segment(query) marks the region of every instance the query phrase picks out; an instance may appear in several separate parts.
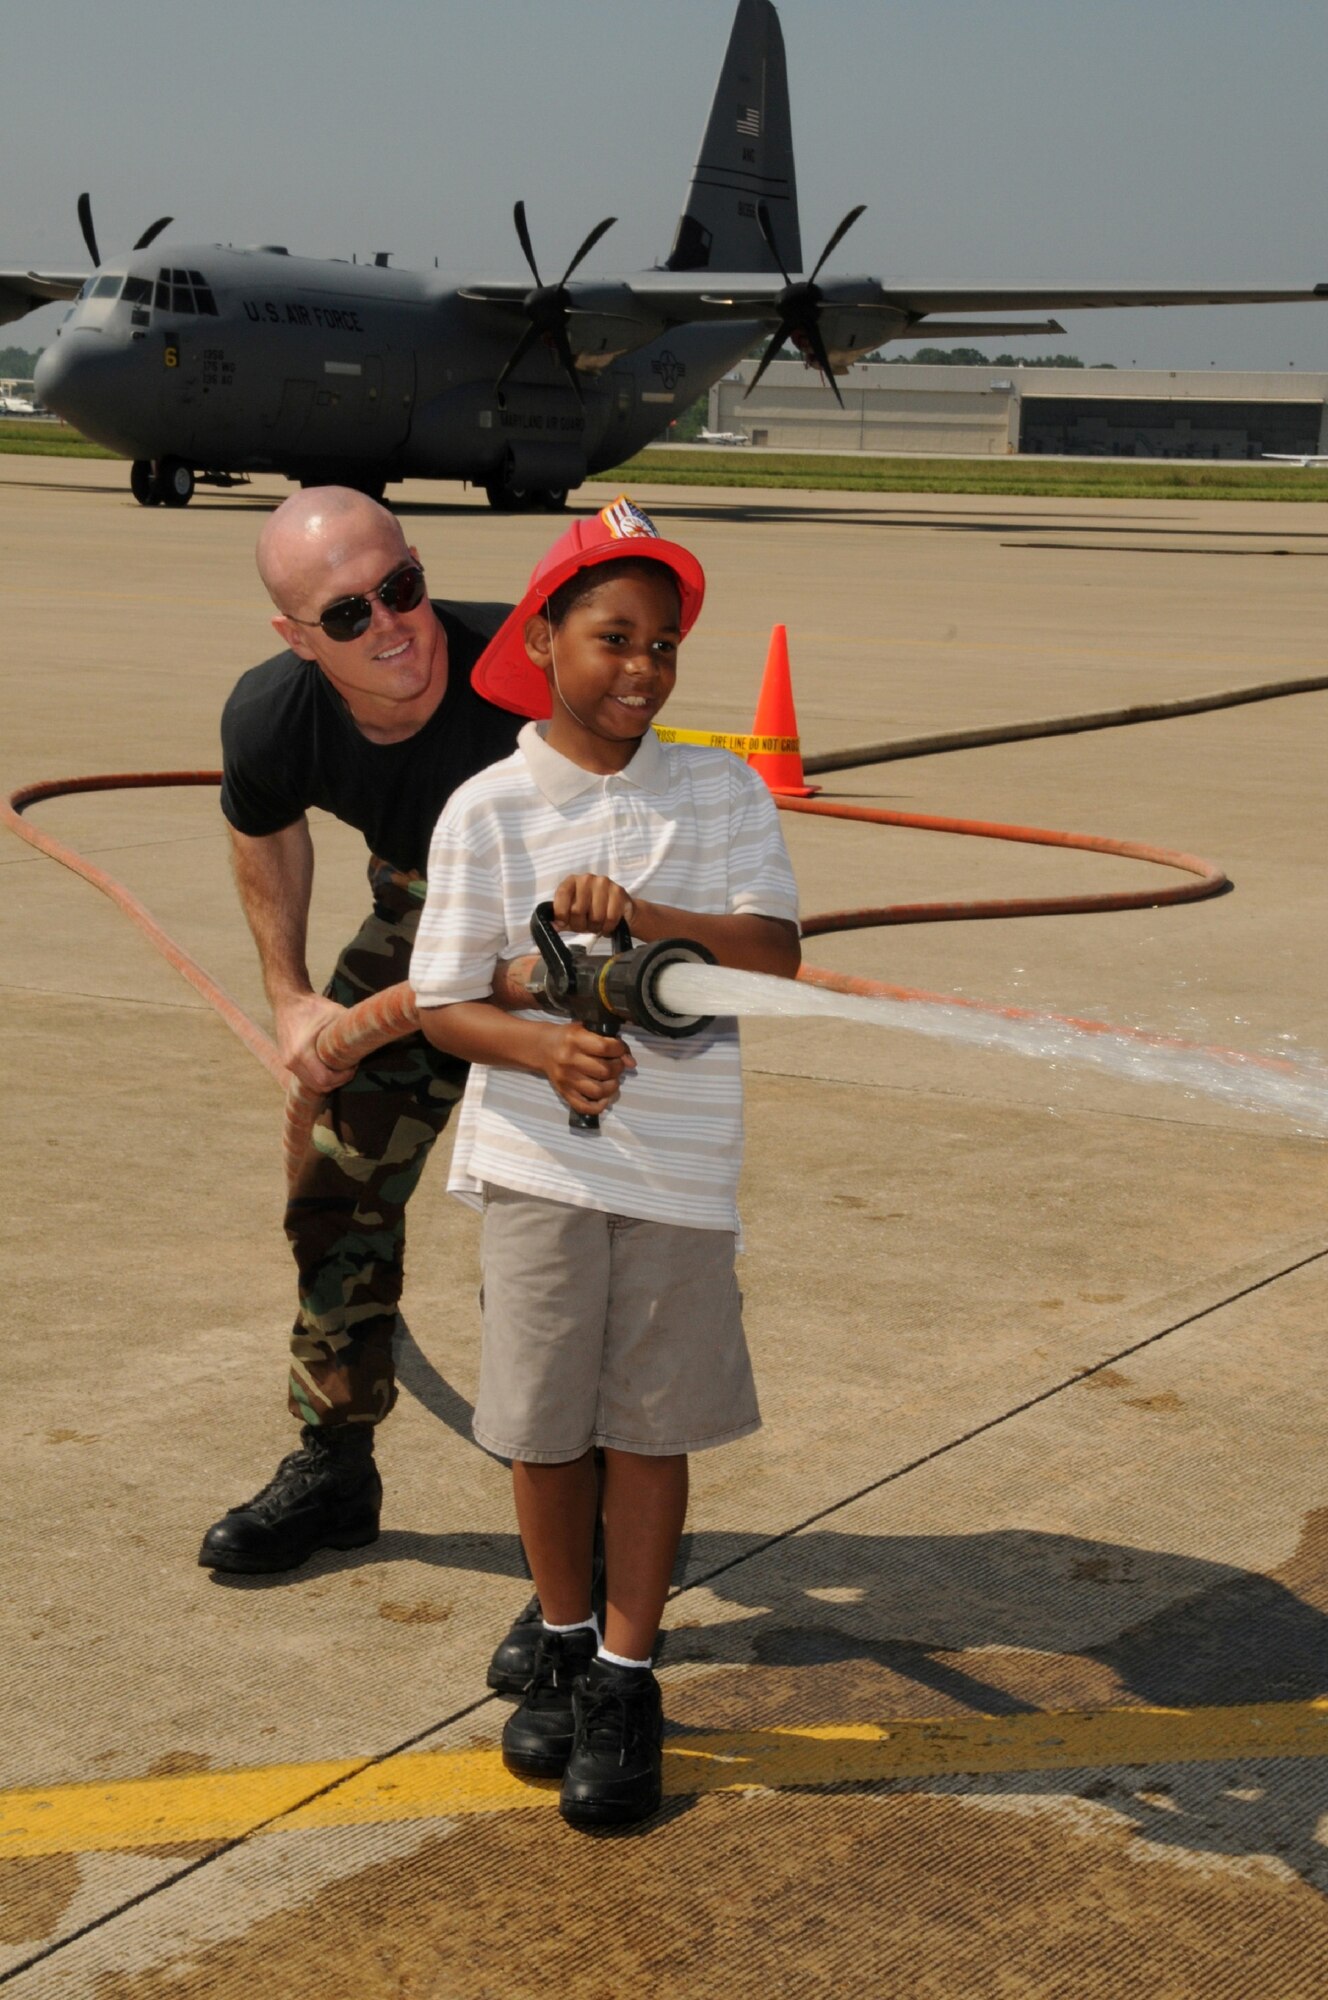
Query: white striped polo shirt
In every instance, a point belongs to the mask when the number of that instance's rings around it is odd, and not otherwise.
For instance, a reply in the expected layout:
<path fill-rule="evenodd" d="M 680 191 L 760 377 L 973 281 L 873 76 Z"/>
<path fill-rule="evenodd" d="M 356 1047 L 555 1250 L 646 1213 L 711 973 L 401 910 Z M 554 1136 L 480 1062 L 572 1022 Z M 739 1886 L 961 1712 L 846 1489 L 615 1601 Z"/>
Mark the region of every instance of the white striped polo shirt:
<path fill-rule="evenodd" d="M 634 896 L 711 914 L 755 914 L 797 922 L 796 888 L 773 799 L 760 777 L 722 749 L 664 744 L 649 730 L 624 771 L 605 776 L 583 769 L 548 746 L 539 724 L 522 729 L 516 753 L 470 779 L 452 795 L 435 829 L 428 863 L 428 892 L 412 960 L 411 981 L 422 1008 L 487 998 L 497 961 L 531 952 L 531 913 L 571 873 L 608 875 Z M 742 1090 L 736 1019 L 722 1018 L 693 1038 L 675 1041 L 628 1029 L 638 1070 L 625 1074 L 620 1099 L 601 1117 L 599 1133 L 570 1130 L 567 1107 L 543 1076 L 474 1064 L 459 1121 L 448 1189 L 475 1203 L 485 1181 L 574 1205 L 699 1228 L 738 1229 L 736 1193 L 742 1150 Z"/>

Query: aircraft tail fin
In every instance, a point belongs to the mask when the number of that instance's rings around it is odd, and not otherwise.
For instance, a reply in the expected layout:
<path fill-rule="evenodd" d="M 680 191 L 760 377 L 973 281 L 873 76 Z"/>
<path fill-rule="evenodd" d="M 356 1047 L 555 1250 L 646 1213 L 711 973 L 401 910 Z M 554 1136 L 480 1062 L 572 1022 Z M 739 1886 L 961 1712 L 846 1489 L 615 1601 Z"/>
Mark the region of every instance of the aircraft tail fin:
<path fill-rule="evenodd" d="M 666 268 L 677 272 L 705 269 L 767 273 L 778 269 L 759 230 L 755 204 L 765 201 L 784 266 L 791 274 L 801 269 L 800 233 L 784 44 L 777 14 L 770 0 L 739 0 L 708 121 Z"/>

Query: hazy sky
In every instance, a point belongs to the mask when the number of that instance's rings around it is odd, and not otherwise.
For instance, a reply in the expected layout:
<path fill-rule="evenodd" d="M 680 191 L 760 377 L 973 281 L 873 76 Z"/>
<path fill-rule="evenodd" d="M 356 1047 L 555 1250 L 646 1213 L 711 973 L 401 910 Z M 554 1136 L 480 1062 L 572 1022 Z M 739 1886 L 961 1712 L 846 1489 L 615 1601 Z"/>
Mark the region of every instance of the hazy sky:
<path fill-rule="evenodd" d="M 280 242 L 307 254 L 393 253 L 462 274 L 524 275 L 510 217 L 513 200 L 525 197 L 544 276 L 556 276 L 589 225 L 608 212 L 621 217 L 582 274 L 634 270 L 666 256 L 732 19 L 730 0 L 166 0 L 162 0 L 45 0 L 7 33 L 0 106 L 5 214 L 0 226 L 0 265 L 85 269 L 75 198 L 89 187 L 103 254 L 125 248 L 152 218 L 169 209 L 193 241 Z M 831 269 L 954 283 L 1052 281 L 1253 286 L 1328 281 L 1328 6 L 1308 0 L 783 0 L 804 247 L 809 262 L 848 206 L 869 204 Z M 1070 315 L 1065 350 L 1119 365 L 1328 368 L 1328 301 L 1319 306 Z M 0 330 L 0 343 L 41 344 L 56 322 L 52 309 Z"/>

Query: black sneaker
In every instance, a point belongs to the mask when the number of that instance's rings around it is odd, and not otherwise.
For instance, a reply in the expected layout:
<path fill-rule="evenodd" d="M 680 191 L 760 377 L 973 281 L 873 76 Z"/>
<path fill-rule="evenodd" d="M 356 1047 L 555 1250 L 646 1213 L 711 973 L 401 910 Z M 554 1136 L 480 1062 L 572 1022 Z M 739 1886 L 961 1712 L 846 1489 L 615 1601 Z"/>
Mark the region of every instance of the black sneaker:
<path fill-rule="evenodd" d="M 494 1651 L 487 1670 L 486 1683 L 491 1690 L 505 1695 L 520 1696 L 530 1683 L 534 1671 L 536 1651 L 543 1626 L 542 1610 L 539 1598 L 536 1594 L 526 1604 Z M 592 1610 L 602 1631 L 605 1617 L 606 1593 L 602 1551 L 597 1545 L 595 1566 L 592 1576 L 591 1594 Z"/>
<path fill-rule="evenodd" d="M 533 1670 L 519 1706 L 508 1718 L 502 1732 L 502 1756 L 506 1768 L 521 1777 L 561 1777 L 573 1744 L 573 1682 L 585 1674 L 599 1646 L 596 1633 L 590 1627 L 567 1633 L 550 1633 L 541 1626 L 537 1641 Z"/>
<path fill-rule="evenodd" d="M 653 1672 L 643 1668 L 623 1668 L 595 1658 L 573 1688 L 575 1739 L 564 1775 L 560 1798 L 561 1816 L 574 1827 L 586 1829 L 627 1825 L 646 1818 L 658 1809 L 661 1798 L 663 1721 L 660 1688 Z"/>
<path fill-rule="evenodd" d="M 205 1533 L 198 1559 L 201 1566 L 234 1573 L 272 1573 L 296 1567 L 321 1548 L 345 1550 L 370 1544 L 378 1537 L 383 1485 L 373 1458 L 373 1427 L 355 1424 L 326 1430 L 308 1426 L 301 1430 L 301 1448 L 282 1459 L 273 1478 L 252 1500 L 230 1510 Z"/>

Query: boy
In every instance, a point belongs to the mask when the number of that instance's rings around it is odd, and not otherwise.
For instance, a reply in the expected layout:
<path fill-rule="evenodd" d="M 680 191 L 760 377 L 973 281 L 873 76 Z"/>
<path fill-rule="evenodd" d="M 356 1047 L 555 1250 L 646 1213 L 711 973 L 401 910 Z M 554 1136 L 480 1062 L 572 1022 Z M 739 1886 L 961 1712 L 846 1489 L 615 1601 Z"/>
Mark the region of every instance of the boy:
<path fill-rule="evenodd" d="M 449 1187 L 483 1206 L 484 1344 L 473 1431 L 483 1447 L 512 1461 L 517 1517 L 544 1616 L 534 1675 L 503 1732 L 504 1763 L 523 1776 L 562 1776 L 561 1813 L 575 1827 L 629 1824 L 659 1805 L 662 1716 L 651 1660 L 686 1512 L 688 1453 L 746 1435 L 760 1425 L 733 1271 L 742 1104 L 736 1022 L 720 1020 L 692 1039 L 600 1036 L 580 1025 L 486 1005 L 497 961 L 529 954 L 534 905 L 550 898 L 562 930 L 606 937 L 624 920 L 638 942 L 683 935 L 708 946 L 722 965 L 792 977 L 800 962 L 794 884 L 773 801 L 760 778 L 723 749 L 664 747 L 649 725 L 674 688 L 678 647 L 699 614 L 705 586 L 700 565 L 624 497 L 561 536 L 473 672 L 474 686 L 490 700 L 550 718 L 522 729 L 516 753 L 455 792 L 436 827 L 411 975 L 426 1036 L 438 1048 L 473 1060 Z M 602 1508 L 608 1603 L 602 1642 L 590 1609 L 592 1538 Z M 599 1131 L 569 1129 L 568 1110 L 600 1115 Z M 594 1448 L 605 1455 L 600 1497 Z"/>

